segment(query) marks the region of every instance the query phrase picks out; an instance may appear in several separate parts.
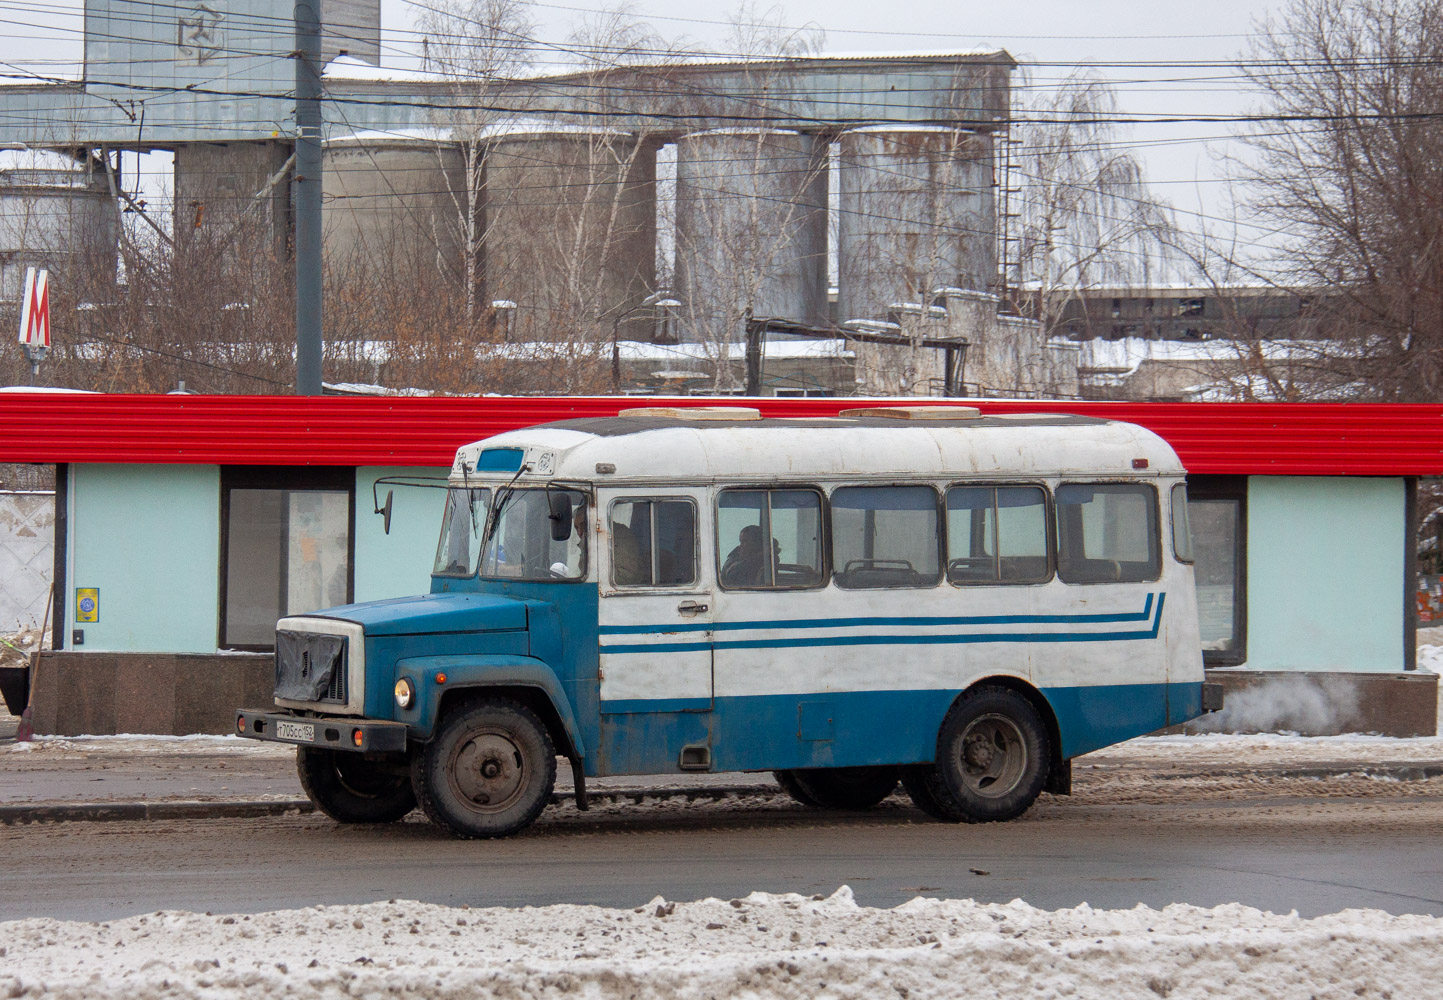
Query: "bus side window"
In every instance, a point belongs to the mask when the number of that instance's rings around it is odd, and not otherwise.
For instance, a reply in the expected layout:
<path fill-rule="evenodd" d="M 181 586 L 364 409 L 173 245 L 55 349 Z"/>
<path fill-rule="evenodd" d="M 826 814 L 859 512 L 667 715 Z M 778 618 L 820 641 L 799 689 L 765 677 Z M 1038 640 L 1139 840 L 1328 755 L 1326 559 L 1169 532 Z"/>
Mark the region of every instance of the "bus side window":
<path fill-rule="evenodd" d="M 940 577 L 938 500 L 936 490 L 926 486 L 886 486 L 882 487 L 838 487 L 831 496 L 834 583 L 844 589 L 915 588 L 936 586 Z"/>
<path fill-rule="evenodd" d="M 821 497 L 817 491 L 806 489 L 750 490 L 724 490 L 717 500 L 718 579 L 723 589 L 742 590 L 814 587 L 823 584 Z"/>
<path fill-rule="evenodd" d="M 979 487 L 952 487 L 947 492 L 947 571 L 949 582 L 957 585 L 1038 583 L 1047 581 L 1051 576 L 1046 513 L 1046 493 L 1042 488 L 1029 486 Z"/>
<path fill-rule="evenodd" d="M 612 583 L 617 586 L 687 586 L 696 581 L 696 510 L 692 501 L 685 499 L 622 499 L 612 503 L 610 521 Z"/>
<path fill-rule="evenodd" d="M 1058 531 L 1058 574 L 1063 581 L 1070 583 L 1141 582 L 1159 579 L 1161 569 L 1156 488 L 1148 484 L 1093 483 L 1069 483 L 1059 486 L 1056 492 Z"/>

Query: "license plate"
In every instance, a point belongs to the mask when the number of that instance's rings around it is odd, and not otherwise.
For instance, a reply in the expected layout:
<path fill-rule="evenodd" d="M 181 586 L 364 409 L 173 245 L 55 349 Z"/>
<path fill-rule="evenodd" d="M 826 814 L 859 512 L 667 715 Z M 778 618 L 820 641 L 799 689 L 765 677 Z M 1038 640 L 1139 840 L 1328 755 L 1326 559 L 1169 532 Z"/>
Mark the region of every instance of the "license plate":
<path fill-rule="evenodd" d="M 275 734 L 278 739 L 305 742 L 314 742 L 315 725 L 289 722 L 276 722 Z"/>

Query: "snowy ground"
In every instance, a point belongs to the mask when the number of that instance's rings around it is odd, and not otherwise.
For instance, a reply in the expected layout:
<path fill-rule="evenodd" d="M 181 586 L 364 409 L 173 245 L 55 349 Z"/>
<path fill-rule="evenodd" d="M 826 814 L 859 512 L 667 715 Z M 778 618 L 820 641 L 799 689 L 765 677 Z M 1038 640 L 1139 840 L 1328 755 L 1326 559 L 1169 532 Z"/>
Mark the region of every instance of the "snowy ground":
<path fill-rule="evenodd" d="M 1106 997 L 1110 1000 L 1204 998 L 1425 998 L 1437 996 L 1443 919 L 1358 910 L 1307 920 L 1238 906 L 1042 911 L 1015 900 L 1008 905 L 918 898 L 893 909 L 859 908 L 845 886 L 829 898 L 755 894 L 742 899 L 670 903 L 658 899 L 630 911 L 571 905 L 513 909 L 466 909 L 402 901 L 227 917 L 165 912 L 100 924 L 39 919 L 0 923 L 0 993 L 11 997 L 242 998 L 285 996 L 300 998 L 419 996 L 431 998 L 533 998 L 568 997 L 688 1000 L 716 997 L 933 1000 L 959 997 Z"/>

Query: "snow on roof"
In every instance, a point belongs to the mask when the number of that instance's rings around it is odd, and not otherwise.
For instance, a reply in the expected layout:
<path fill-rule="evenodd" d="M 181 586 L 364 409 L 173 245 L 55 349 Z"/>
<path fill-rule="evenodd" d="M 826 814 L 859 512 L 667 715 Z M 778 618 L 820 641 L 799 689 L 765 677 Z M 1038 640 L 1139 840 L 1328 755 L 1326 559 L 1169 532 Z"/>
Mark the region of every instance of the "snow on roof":
<path fill-rule="evenodd" d="M 768 135 L 789 136 L 801 134 L 795 130 L 751 127 L 724 127 L 688 133 L 680 138 L 687 140 L 705 136 L 745 136 Z"/>
<path fill-rule="evenodd" d="M 1374 390 L 1365 383 L 1355 382 L 1338 385 L 1321 385 L 1289 380 L 1281 386 L 1277 381 L 1258 375 L 1250 374 L 1223 378 L 1213 382 L 1184 387 L 1181 394 L 1187 400 L 1193 402 L 1235 402 L 1246 401 L 1269 402 L 1286 402 L 1288 389 L 1296 391 L 1310 400 L 1340 402 L 1370 398 Z"/>
<path fill-rule="evenodd" d="M 846 134 L 881 134 L 904 133 L 962 133 L 966 131 L 958 127 L 935 125 L 895 123 L 890 123 L 857 127 L 846 130 Z"/>
<path fill-rule="evenodd" d="M 895 312 L 920 315 L 925 311 L 927 315 L 936 318 L 945 318 L 948 314 L 946 307 L 933 305 L 928 306 L 915 302 L 891 302 L 887 308 L 889 312 Z"/>
<path fill-rule="evenodd" d="M 449 75 L 430 71 L 378 66 L 348 55 L 338 55 L 322 69 L 322 79 L 331 82 L 351 81 L 356 82 L 410 82 L 443 83 L 456 79 Z"/>
<path fill-rule="evenodd" d="M 384 144 L 390 142 L 403 142 L 434 143 L 451 141 L 453 137 L 453 130 L 445 127 L 418 126 L 383 130 L 360 130 L 346 135 L 335 135 L 325 140 L 325 146 L 334 146 L 348 144 Z"/>
<path fill-rule="evenodd" d="M 1199 341 L 1156 340 L 1136 337 L 1116 340 L 1093 339 L 1075 342 L 1080 349 L 1079 366 L 1084 369 L 1094 369 L 1131 374 L 1145 361 L 1173 362 L 1206 362 L 1239 361 L 1252 357 L 1280 361 L 1319 357 L 1325 353 L 1337 353 L 1342 346 L 1331 342 L 1288 340 L 1265 340 L 1254 343 L 1223 339 Z"/>
<path fill-rule="evenodd" d="M 555 64 L 546 67 L 544 72 L 517 74 L 529 79 L 546 79 L 597 73 L 697 68 L 721 69 L 726 68 L 754 68 L 834 62 L 873 63 L 933 62 L 960 59 L 975 61 L 994 59 L 1010 66 L 1016 64 L 1009 52 L 1000 48 L 980 48 L 963 50 L 869 51 L 829 52 L 789 56 L 762 56 L 751 58 L 689 56 L 680 52 L 672 59 L 604 67 L 598 67 L 579 64 L 563 71 Z"/>
<path fill-rule="evenodd" d="M 715 359 L 721 354 L 716 345 L 700 343 L 686 343 L 671 345 L 624 341 L 619 344 L 621 358 L 628 360 L 644 360 L 703 361 Z M 763 352 L 767 358 L 776 360 L 851 357 L 852 353 L 841 340 L 813 340 L 769 339 L 764 341 Z M 738 356 L 744 348 L 739 344 L 728 344 L 728 357 Z"/>
<path fill-rule="evenodd" d="M 1170 295 L 1190 297 L 1210 297 L 1254 296 L 1264 294 L 1291 294 L 1303 296 L 1317 294 L 1317 290 L 1287 288 L 1259 280 L 1254 282 L 1242 281 L 1221 285 L 1200 285 L 1194 282 L 1180 281 L 1158 281 L 1133 285 L 1101 286 L 1065 290 L 1067 294 L 1084 299 L 1117 298 L 1143 298 Z M 1037 282 L 1024 282 L 1018 289 L 1023 292 L 1036 293 L 1042 289 Z"/>

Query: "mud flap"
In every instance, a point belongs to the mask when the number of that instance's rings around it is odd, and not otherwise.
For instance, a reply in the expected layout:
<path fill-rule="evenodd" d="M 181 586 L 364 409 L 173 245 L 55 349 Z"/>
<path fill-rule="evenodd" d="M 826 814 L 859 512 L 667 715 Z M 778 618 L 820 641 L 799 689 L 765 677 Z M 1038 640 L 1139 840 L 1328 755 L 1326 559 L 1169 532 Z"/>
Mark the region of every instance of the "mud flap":
<path fill-rule="evenodd" d="M 584 769 L 582 759 L 578 757 L 572 757 L 570 760 L 573 776 L 576 806 L 579 811 L 589 811 L 589 802 L 586 789 Z"/>
<path fill-rule="evenodd" d="M 1043 790 L 1054 795 L 1067 796 L 1071 795 L 1072 777 L 1072 762 L 1070 758 L 1053 764 L 1044 785 Z"/>

